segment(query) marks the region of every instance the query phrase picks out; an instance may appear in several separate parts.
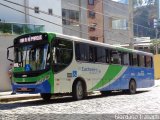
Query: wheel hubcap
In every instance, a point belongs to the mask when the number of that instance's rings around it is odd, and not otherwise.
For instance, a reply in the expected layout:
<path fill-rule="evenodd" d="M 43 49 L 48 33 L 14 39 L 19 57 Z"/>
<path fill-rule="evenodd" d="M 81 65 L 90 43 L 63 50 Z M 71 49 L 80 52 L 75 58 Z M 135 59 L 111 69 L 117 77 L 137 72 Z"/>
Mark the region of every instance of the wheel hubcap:
<path fill-rule="evenodd" d="M 80 100 L 83 96 L 83 90 L 82 83 L 79 81 L 77 84 L 77 96 Z"/>

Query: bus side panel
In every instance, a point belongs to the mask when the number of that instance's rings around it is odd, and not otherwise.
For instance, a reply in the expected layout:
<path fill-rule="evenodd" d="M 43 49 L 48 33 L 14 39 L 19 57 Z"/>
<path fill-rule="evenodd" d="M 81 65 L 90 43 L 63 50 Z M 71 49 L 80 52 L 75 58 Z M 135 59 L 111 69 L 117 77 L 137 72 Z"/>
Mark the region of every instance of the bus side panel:
<path fill-rule="evenodd" d="M 108 85 L 107 85 L 102 88 L 98 90 L 102 91 L 113 90 L 128 89 L 129 87 L 129 82 L 132 78 L 133 79 L 136 81 L 137 87 L 138 88 L 143 88 L 152 87 L 154 84 L 154 70 L 150 68 L 142 68 L 132 67 L 128 67 L 124 73 L 118 78 L 113 82 Z"/>

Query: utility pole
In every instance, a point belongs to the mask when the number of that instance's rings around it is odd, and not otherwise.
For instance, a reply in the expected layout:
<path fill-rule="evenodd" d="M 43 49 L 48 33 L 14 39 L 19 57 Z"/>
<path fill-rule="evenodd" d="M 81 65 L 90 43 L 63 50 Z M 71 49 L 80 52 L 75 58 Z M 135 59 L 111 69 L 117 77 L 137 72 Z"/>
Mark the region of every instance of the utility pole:
<path fill-rule="evenodd" d="M 133 0 L 128 0 L 129 4 L 128 2 L 129 15 L 128 22 L 128 26 L 129 30 L 128 28 L 129 34 L 129 38 L 130 42 L 129 47 L 132 49 L 134 49 L 134 45 L 133 32 Z"/>
<path fill-rule="evenodd" d="M 81 0 L 79 0 L 79 7 L 80 5 L 79 10 L 80 15 L 79 16 L 79 20 L 82 21 L 82 12 L 81 5 L 82 7 L 81 2 Z M 82 31 L 82 26 L 83 25 L 79 24 L 80 31 Z M 83 36 L 81 32 L 80 33 L 80 38 L 84 38 L 81 36 Z"/>
<path fill-rule="evenodd" d="M 24 0 L 24 4 L 25 8 L 24 6 L 25 16 L 25 23 L 29 23 L 29 16 L 27 14 L 29 13 L 29 9 L 27 8 L 29 5 L 29 1 L 28 0 Z"/>

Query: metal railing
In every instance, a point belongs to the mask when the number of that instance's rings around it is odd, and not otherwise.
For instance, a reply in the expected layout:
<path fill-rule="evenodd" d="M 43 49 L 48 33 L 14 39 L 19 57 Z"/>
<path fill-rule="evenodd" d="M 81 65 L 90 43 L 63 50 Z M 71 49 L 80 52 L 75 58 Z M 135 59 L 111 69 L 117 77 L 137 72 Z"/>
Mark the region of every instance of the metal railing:
<path fill-rule="evenodd" d="M 44 31 L 44 25 L 40 25 L 28 24 L 12 23 L 8 23 L 0 22 L 0 35 L 4 34 L 19 35 L 27 33 L 40 32 Z"/>

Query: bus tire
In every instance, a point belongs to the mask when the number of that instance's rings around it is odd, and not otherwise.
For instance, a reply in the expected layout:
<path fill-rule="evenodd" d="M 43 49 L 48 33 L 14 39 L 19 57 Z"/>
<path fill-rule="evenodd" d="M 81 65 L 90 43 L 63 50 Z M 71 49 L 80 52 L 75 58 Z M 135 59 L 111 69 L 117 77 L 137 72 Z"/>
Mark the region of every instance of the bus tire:
<path fill-rule="evenodd" d="M 129 83 L 129 91 L 128 89 L 129 94 L 135 94 L 136 92 L 136 84 L 135 80 L 131 79 Z"/>
<path fill-rule="evenodd" d="M 84 98 L 86 93 L 85 87 L 84 84 L 86 83 L 82 82 L 82 80 L 78 80 L 74 82 L 76 83 L 73 84 L 72 92 L 72 95 L 74 100 L 80 100 Z"/>
<path fill-rule="evenodd" d="M 40 94 L 42 99 L 45 101 L 49 101 L 50 100 L 52 95 L 49 93 L 42 93 Z"/>

